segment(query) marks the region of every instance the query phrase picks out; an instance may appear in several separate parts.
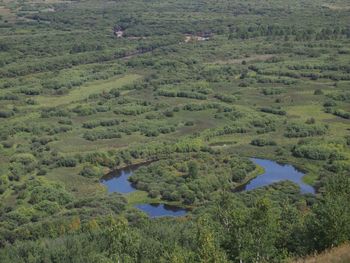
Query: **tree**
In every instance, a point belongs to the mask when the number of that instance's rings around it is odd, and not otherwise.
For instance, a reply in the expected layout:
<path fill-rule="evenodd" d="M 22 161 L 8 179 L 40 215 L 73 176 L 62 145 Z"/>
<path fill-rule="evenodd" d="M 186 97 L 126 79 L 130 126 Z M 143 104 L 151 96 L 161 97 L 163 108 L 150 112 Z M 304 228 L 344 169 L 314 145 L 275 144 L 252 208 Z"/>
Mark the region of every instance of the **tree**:
<path fill-rule="evenodd" d="M 331 247 L 336 246 L 350 239 L 350 202 L 349 204 L 350 196 L 350 177 L 347 175 L 336 175 L 328 180 L 325 186 L 325 193 L 323 199 L 313 207 L 313 213 L 309 218 L 308 224 L 309 226 L 310 235 L 314 241 L 314 249 L 319 251 Z"/>
<path fill-rule="evenodd" d="M 196 225 L 197 229 L 197 258 L 196 262 L 207 263 L 221 263 L 228 262 L 225 254 L 220 247 L 219 243 L 216 239 L 214 233 L 217 231 L 214 231 L 211 222 L 207 217 L 203 216 L 204 217 L 199 218 Z"/>
<path fill-rule="evenodd" d="M 278 222 L 279 216 L 279 212 L 274 209 L 270 200 L 265 198 L 258 200 L 252 208 L 248 208 L 243 204 L 240 201 L 232 199 L 230 200 L 226 197 L 221 199 L 220 206 L 217 214 L 226 234 L 228 233 L 224 241 L 224 247 L 231 260 L 243 262 L 268 262 L 277 256 L 277 249 L 276 244 L 278 239 L 279 227 Z"/>
<path fill-rule="evenodd" d="M 197 162 L 193 161 L 190 161 L 188 164 L 188 177 L 189 177 L 193 179 L 197 178 L 198 174 L 198 166 Z"/>

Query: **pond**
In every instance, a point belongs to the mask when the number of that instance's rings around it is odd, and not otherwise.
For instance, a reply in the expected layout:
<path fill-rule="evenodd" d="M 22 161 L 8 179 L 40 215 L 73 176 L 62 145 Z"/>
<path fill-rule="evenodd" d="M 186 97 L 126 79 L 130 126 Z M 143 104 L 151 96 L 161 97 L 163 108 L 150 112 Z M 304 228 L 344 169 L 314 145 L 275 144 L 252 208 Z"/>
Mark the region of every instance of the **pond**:
<path fill-rule="evenodd" d="M 112 172 L 102 178 L 101 183 L 106 186 L 109 193 L 117 192 L 123 194 L 127 194 L 133 192 L 137 190 L 132 184 L 129 180 L 129 178 L 133 173 L 137 169 L 141 166 L 147 165 L 151 162 L 146 162 L 148 163 L 144 163 L 136 165 L 132 165 L 126 168 L 120 169 Z M 185 209 L 176 206 L 164 204 L 157 204 L 154 203 L 150 204 L 139 204 L 134 206 L 143 211 L 152 218 L 169 216 L 172 217 L 185 216 L 189 212 Z"/>
<path fill-rule="evenodd" d="M 260 187 L 267 186 L 274 183 L 287 180 L 296 183 L 300 188 L 301 193 L 308 193 L 315 194 L 315 189 L 311 186 L 303 182 L 302 179 L 305 174 L 295 168 L 291 165 L 285 164 L 280 164 L 274 161 L 265 159 L 251 158 L 251 159 L 255 164 L 260 166 L 264 168 L 265 172 L 251 180 L 246 184 L 240 187 L 239 191 L 247 191 L 255 189 Z"/>
<path fill-rule="evenodd" d="M 128 179 L 132 174 L 134 170 L 135 170 L 139 167 L 136 166 L 131 166 L 124 169 L 117 170 L 110 173 L 104 177 L 102 178 L 101 183 L 105 185 L 106 186 L 109 193 L 117 192 L 120 193 L 125 194 L 130 193 L 136 190 Z"/>
<path fill-rule="evenodd" d="M 307 184 L 303 183 L 302 179 L 304 174 L 291 165 L 285 164 L 280 164 L 274 161 L 265 159 L 251 158 L 254 163 L 264 168 L 265 172 L 251 180 L 247 183 L 237 188 L 236 191 L 249 191 L 261 187 L 270 185 L 277 182 L 288 180 L 294 182 L 300 187 L 301 193 L 309 193 L 314 194 L 315 190 L 313 187 Z M 123 194 L 127 194 L 136 191 L 136 189 L 128 179 L 133 173 L 137 169 L 141 166 L 147 165 L 151 162 L 143 163 L 142 164 L 134 165 L 114 171 L 102 178 L 101 183 L 107 187 L 109 193 L 116 192 Z M 152 218 L 166 216 L 170 216 L 174 217 L 186 215 L 188 211 L 182 208 L 165 204 L 137 204 L 135 207 L 143 211 Z"/>

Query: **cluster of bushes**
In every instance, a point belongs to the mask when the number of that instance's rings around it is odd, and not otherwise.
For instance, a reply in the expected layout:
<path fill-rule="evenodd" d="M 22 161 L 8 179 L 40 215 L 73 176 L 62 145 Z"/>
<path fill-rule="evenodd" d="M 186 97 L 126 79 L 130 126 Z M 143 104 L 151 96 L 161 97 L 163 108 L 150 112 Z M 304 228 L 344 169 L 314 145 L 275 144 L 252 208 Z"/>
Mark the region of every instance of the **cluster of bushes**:
<path fill-rule="evenodd" d="M 220 128 L 215 131 L 215 136 L 219 136 L 231 134 L 240 133 L 247 133 L 249 130 L 249 128 L 245 126 L 240 126 L 236 124 L 232 124 L 234 125 L 225 125 L 224 127 Z"/>
<path fill-rule="evenodd" d="M 99 178 L 103 176 L 104 174 L 102 170 L 97 167 L 92 165 L 87 165 L 85 166 L 84 166 L 80 173 L 81 176 L 93 178 Z"/>
<path fill-rule="evenodd" d="M 263 146 L 274 146 L 278 144 L 275 141 L 262 138 L 256 138 L 251 141 L 251 145 L 262 147 Z"/>
<path fill-rule="evenodd" d="M 75 107 L 72 110 L 72 112 L 76 113 L 79 116 L 87 116 L 95 114 L 98 112 L 96 107 L 89 106 L 85 106 L 79 105 Z"/>
<path fill-rule="evenodd" d="M 342 92 L 340 93 L 331 93 L 327 94 L 327 98 L 328 97 L 334 100 L 339 101 L 350 101 L 350 92 Z"/>
<path fill-rule="evenodd" d="M 264 107 L 260 109 L 262 112 L 274 114 L 279 115 L 286 115 L 286 111 L 281 109 L 281 108 L 265 107 Z"/>
<path fill-rule="evenodd" d="M 276 131 L 276 127 L 277 121 L 276 123 L 275 117 L 271 117 L 263 116 L 265 117 L 260 117 L 256 116 L 251 122 L 251 125 L 253 125 L 253 127 L 257 128 L 256 132 L 259 134 L 262 134 L 270 132 Z"/>
<path fill-rule="evenodd" d="M 201 202 L 210 199 L 211 194 L 219 189 L 235 187 L 233 182 L 241 182 L 247 175 L 255 169 L 255 165 L 249 160 L 232 155 L 228 155 L 216 153 L 201 152 L 197 154 L 186 154 L 174 155 L 169 159 L 163 161 L 159 161 L 138 169 L 130 178 L 131 181 L 137 188 L 148 192 L 151 197 L 160 197 L 165 200 L 172 201 L 179 201 L 185 204 L 191 204 L 195 202 Z"/>
<path fill-rule="evenodd" d="M 20 97 L 18 95 L 11 93 L 7 93 L 7 94 L 0 96 L 0 100 L 4 100 L 15 101 L 20 100 Z"/>
<path fill-rule="evenodd" d="M 5 141 L 8 136 L 12 136 L 16 134 L 21 132 L 28 133 L 32 134 L 36 136 L 52 135 L 60 133 L 63 133 L 71 130 L 73 128 L 70 126 L 58 126 L 46 124 L 40 124 L 21 122 L 15 122 L 8 126 L 3 126 L 1 131 L 1 135 L 0 138 L 4 138 Z"/>
<path fill-rule="evenodd" d="M 173 132 L 175 132 L 176 128 L 173 126 L 169 126 L 159 127 L 157 128 L 144 126 L 140 128 L 141 135 L 142 134 L 148 137 L 156 137 L 160 134 L 167 134 Z"/>
<path fill-rule="evenodd" d="M 325 108 L 325 112 L 327 113 L 331 113 L 339 117 L 346 119 L 350 119 L 350 112 L 344 111 L 346 110 L 339 109 Z"/>
<path fill-rule="evenodd" d="M 297 80 L 291 79 L 292 78 L 282 77 L 276 77 L 270 76 L 270 77 L 266 75 L 262 72 L 259 71 L 258 73 L 261 74 L 256 77 L 256 79 L 258 83 L 267 84 L 272 84 L 274 83 L 288 85 L 292 85 L 297 83 Z"/>
<path fill-rule="evenodd" d="M 324 168 L 327 169 L 327 170 L 337 174 L 348 173 L 350 172 L 350 164 L 349 160 L 336 160 L 332 159 L 324 165 Z"/>
<path fill-rule="evenodd" d="M 56 163 L 58 167 L 75 167 L 77 164 L 77 160 L 73 157 L 60 157 L 56 159 Z"/>
<path fill-rule="evenodd" d="M 228 103 L 232 103 L 236 101 L 237 100 L 236 96 L 232 95 L 216 94 L 215 97 L 216 98 L 221 101 Z"/>
<path fill-rule="evenodd" d="M 284 91 L 285 93 L 284 89 L 280 88 L 263 88 L 262 90 L 262 94 L 267 95 L 265 96 L 272 95 L 278 95 L 283 93 Z"/>
<path fill-rule="evenodd" d="M 327 108 L 336 106 L 337 104 L 335 101 L 330 99 L 330 100 L 325 101 L 323 105 L 326 109 L 327 111 Z"/>
<path fill-rule="evenodd" d="M 70 116 L 70 112 L 67 110 L 62 108 L 56 107 L 48 107 L 50 108 L 45 108 L 41 110 L 41 118 L 59 117 L 68 117 Z"/>
<path fill-rule="evenodd" d="M 292 78 L 297 79 L 305 78 L 309 78 L 312 80 L 316 80 L 319 78 L 323 78 L 330 79 L 335 81 L 344 80 L 349 80 L 350 78 L 347 73 L 333 73 L 335 72 L 329 73 L 319 73 L 315 74 L 314 72 L 304 72 L 306 71 L 301 72 L 297 72 L 290 70 L 284 69 L 270 69 L 260 68 L 256 70 L 258 71 L 257 72 L 262 75 L 268 75 L 284 77 Z"/>
<path fill-rule="evenodd" d="M 208 109 L 220 109 L 225 108 L 225 107 L 219 104 L 211 103 L 205 104 L 207 103 L 202 103 L 200 104 L 185 104 L 182 109 L 188 111 L 202 111 Z"/>
<path fill-rule="evenodd" d="M 347 29 L 344 27 L 338 30 L 335 30 L 331 27 L 319 28 L 297 28 L 293 25 L 281 25 L 276 25 L 240 25 L 231 28 L 230 32 L 229 39 L 239 38 L 240 39 L 246 39 L 253 38 L 261 36 L 271 37 L 272 36 L 284 36 L 287 40 L 291 38 L 297 41 L 327 40 L 331 39 L 340 38 L 347 34 Z"/>
<path fill-rule="evenodd" d="M 107 127 L 118 125 L 119 125 L 120 121 L 116 119 L 110 119 L 112 120 L 95 121 L 83 123 L 82 127 L 88 129 L 92 129 L 100 126 Z"/>
<path fill-rule="evenodd" d="M 15 112 L 12 110 L 8 111 L 10 110 L 0 110 L 0 118 L 9 118 L 15 115 Z"/>
<path fill-rule="evenodd" d="M 92 100 L 95 100 L 101 98 L 104 100 L 108 100 L 118 98 L 120 96 L 120 92 L 117 88 L 113 88 L 108 92 L 106 92 L 104 91 L 100 93 L 91 94 L 88 98 Z"/>
<path fill-rule="evenodd" d="M 42 93 L 42 89 L 35 87 L 25 87 L 27 88 L 22 88 L 20 89 L 20 93 L 30 96 L 36 96 L 41 94 Z"/>
<path fill-rule="evenodd" d="M 33 172 L 34 172 L 38 165 L 38 161 L 36 157 L 33 154 L 29 153 L 19 153 L 15 155 L 10 159 L 9 169 L 10 173 L 7 178 L 11 181 L 19 181 L 21 177 L 22 177 Z"/>
<path fill-rule="evenodd" d="M 207 98 L 207 96 L 203 94 L 194 92 L 184 91 L 172 91 L 160 90 L 156 93 L 160 96 L 173 97 L 179 97 L 195 99 L 202 100 L 206 100 Z"/>
<path fill-rule="evenodd" d="M 312 140 L 301 140 L 297 145 L 293 147 L 292 152 L 295 157 L 299 157 L 308 159 L 317 160 L 346 160 L 347 158 L 343 150 L 343 145 L 334 143 L 329 143 Z"/>
<path fill-rule="evenodd" d="M 287 125 L 286 129 L 285 136 L 291 138 L 305 137 L 314 136 L 318 136 L 325 135 L 328 129 L 328 126 L 323 124 L 312 124 L 296 123 L 292 123 Z"/>

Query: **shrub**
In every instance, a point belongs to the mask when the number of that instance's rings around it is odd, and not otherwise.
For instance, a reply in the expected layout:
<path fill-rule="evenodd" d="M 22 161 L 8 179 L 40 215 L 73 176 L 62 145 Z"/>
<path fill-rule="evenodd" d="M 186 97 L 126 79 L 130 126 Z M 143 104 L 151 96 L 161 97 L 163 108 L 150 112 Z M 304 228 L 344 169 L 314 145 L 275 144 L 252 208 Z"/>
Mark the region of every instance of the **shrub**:
<path fill-rule="evenodd" d="M 12 111 L 6 111 L 2 110 L 1 112 L 0 110 L 0 118 L 9 118 L 13 116 L 14 114 L 14 112 Z"/>
<path fill-rule="evenodd" d="M 75 167 L 77 165 L 77 161 L 72 157 L 62 157 L 57 160 L 57 165 L 61 167 Z"/>
<path fill-rule="evenodd" d="M 345 111 L 340 109 L 337 109 L 333 111 L 333 114 L 339 117 L 346 119 L 350 119 L 350 112 Z"/>
<path fill-rule="evenodd" d="M 337 103 L 333 100 L 328 100 L 324 102 L 323 106 L 326 107 L 333 107 L 337 105 Z"/>
<path fill-rule="evenodd" d="M 103 172 L 97 167 L 96 166 L 88 165 L 89 166 L 84 166 L 81 172 L 80 173 L 81 176 L 88 177 L 98 177 L 98 178 L 103 176 Z"/>
<path fill-rule="evenodd" d="M 310 142 L 302 142 L 297 145 L 293 148 L 292 152 L 295 157 L 299 157 L 304 158 L 315 160 L 329 160 L 327 159 L 336 160 L 342 160 L 346 159 L 345 155 L 335 146 L 331 144 L 323 144 L 316 141 L 312 141 Z"/>
<path fill-rule="evenodd" d="M 317 89 L 314 91 L 314 95 L 323 95 L 323 91 L 321 89 Z"/>
<path fill-rule="evenodd" d="M 286 111 L 283 110 L 279 108 L 274 108 L 264 107 L 260 109 L 262 112 L 274 114 L 279 115 L 286 115 Z"/>
<path fill-rule="evenodd" d="M 15 143 L 8 141 L 4 141 L 6 142 L 2 142 L 3 147 L 6 148 L 12 148 L 14 144 Z"/>
<path fill-rule="evenodd" d="M 295 138 L 302 137 L 315 136 L 325 135 L 328 129 L 328 126 L 321 124 L 310 124 L 296 123 L 292 123 L 287 126 L 287 128 L 285 134 L 286 137 Z"/>
<path fill-rule="evenodd" d="M 261 138 L 256 138 L 258 139 L 254 139 L 251 141 L 251 145 L 262 147 L 263 146 L 272 146 L 277 145 L 276 142 L 272 141 L 273 140 L 268 140 Z"/>

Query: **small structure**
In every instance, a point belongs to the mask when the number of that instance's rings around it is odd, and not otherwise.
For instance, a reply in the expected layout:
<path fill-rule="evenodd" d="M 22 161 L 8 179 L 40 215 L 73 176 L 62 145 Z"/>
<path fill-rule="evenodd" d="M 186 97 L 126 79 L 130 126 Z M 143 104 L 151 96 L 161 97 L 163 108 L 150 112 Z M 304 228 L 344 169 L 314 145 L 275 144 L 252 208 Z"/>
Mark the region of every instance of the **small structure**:
<path fill-rule="evenodd" d="M 118 38 L 122 38 L 124 34 L 124 32 L 122 28 L 123 27 L 117 26 L 116 25 L 113 29 L 114 35 Z"/>

